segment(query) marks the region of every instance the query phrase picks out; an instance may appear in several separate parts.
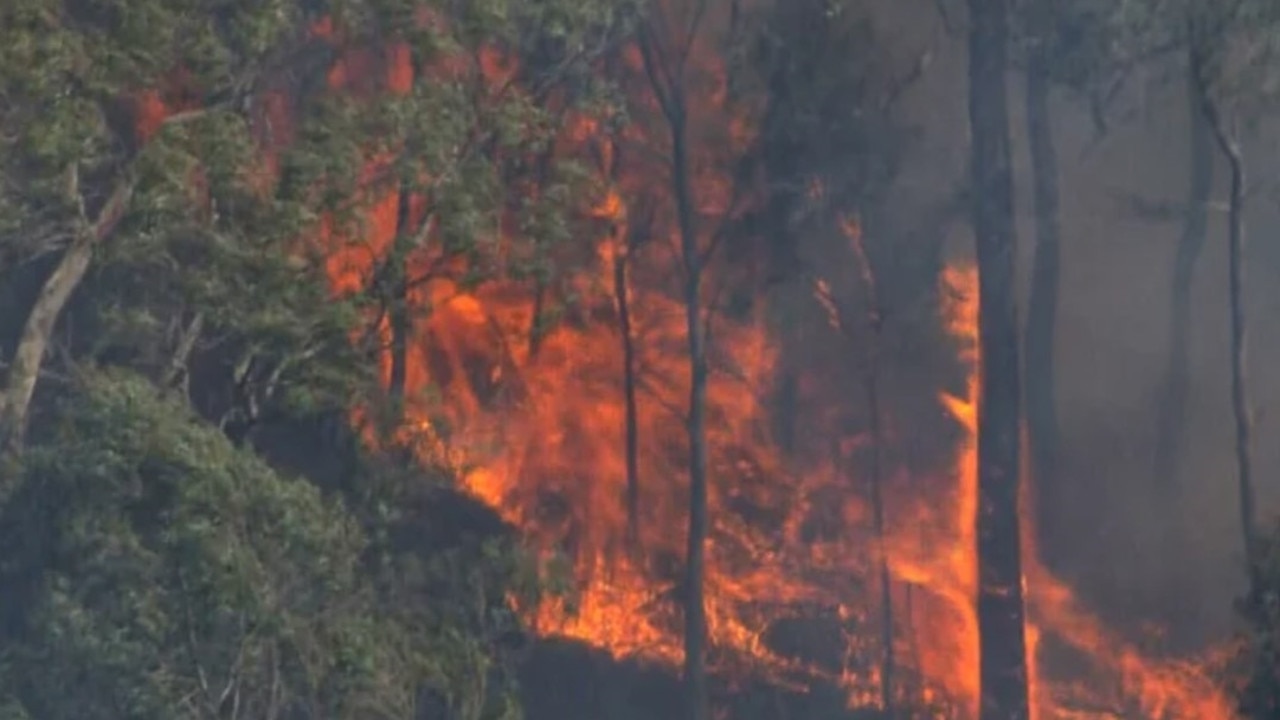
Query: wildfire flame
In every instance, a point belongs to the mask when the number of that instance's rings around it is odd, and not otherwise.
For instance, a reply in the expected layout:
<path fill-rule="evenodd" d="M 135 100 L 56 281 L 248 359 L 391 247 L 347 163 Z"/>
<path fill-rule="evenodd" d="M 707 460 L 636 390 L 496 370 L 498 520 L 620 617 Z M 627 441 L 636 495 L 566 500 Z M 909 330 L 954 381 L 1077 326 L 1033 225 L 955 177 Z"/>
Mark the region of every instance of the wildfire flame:
<path fill-rule="evenodd" d="M 404 438 L 428 461 L 454 467 L 465 489 L 523 532 L 534 547 L 569 558 L 578 594 L 521 610 L 537 634 L 579 640 L 615 655 L 678 668 L 682 652 L 677 589 L 686 521 L 684 404 L 688 395 L 684 309 L 669 280 L 680 270 L 667 246 L 677 236 L 665 164 L 640 160 L 623 165 L 608 151 L 599 166 L 602 198 L 591 210 L 603 227 L 593 261 L 568 282 L 581 302 L 560 322 L 544 329 L 528 285 L 504 279 L 469 289 L 442 275 L 414 287 L 408 299 L 414 311 L 406 362 Z M 963 430 L 946 477 L 918 483 L 893 470 L 884 544 L 876 544 L 860 483 L 838 459 L 799 461 L 783 452 L 772 436 L 768 398 L 778 370 L 779 351 L 761 313 L 709 313 L 713 340 L 707 428 L 711 450 L 706 598 L 714 669 L 727 676 L 756 676 L 802 689 L 820 681 L 839 684 L 855 707 L 880 703 L 874 568 L 884 561 L 892 573 L 895 656 L 918 677 L 900 690 L 906 703 L 931 706 L 936 718 L 974 719 L 979 696 L 975 537 L 979 362 L 976 271 L 957 263 L 943 271 L 941 312 L 968 374 L 963 394 L 939 393 L 939 403 Z M 1155 659 L 1107 628 L 1039 563 L 1030 531 L 1024 541 L 1031 693 L 1038 720 L 1127 717 L 1155 720 L 1233 720 L 1233 705 L 1208 673 L 1194 663 Z M 722 61 L 697 53 L 705 82 L 689 107 L 697 206 L 703 234 L 735 213 L 730 166 L 751 140 L 751 125 L 741 112 L 728 110 Z M 360 291 L 390 249 L 404 197 L 373 190 L 366 230 L 360 238 L 338 238 L 327 228 L 317 234 L 335 295 Z M 618 301 L 608 277 L 619 261 L 632 267 L 625 293 L 635 352 L 639 534 L 628 538 L 625 379 Z M 404 93 L 414 78 L 404 47 L 392 47 L 384 64 L 352 51 L 329 74 L 334 91 L 367 92 L 365 74 L 385 71 L 384 87 Z M 836 662 L 782 650 L 773 635 L 781 620 L 820 617 L 843 648 Z M 1039 662 L 1040 648 L 1049 637 L 1080 654 L 1089 668 L 1083 677 L 1047 677 Z M 642 252 L 620 241 L 634 229 L 628 199 L 658 198 L 647 232 L 654 238 Z M 604 130 L 581 118 L 565 125 L 564 151 L 613 147 Z M 177 105 L 150 93 L 140 101 L 143 135 Z M 640 121 L 623 139 L 660 153 L 665 150 L 659 129 Z M 482 53 L 484 75 L 507 87 L 514 71 L 500 54 Z M 814 533 L 810 526 L 816 512 L 838 513 L 839 533 Z M 819 282 L 815 298 L 830 313 L 838 313 L 830 286 Z M 634 83 L 624 84 L 638 108 L 655 109 Z M 837 456 L 867 439 L 842 438 Z M 420 253 L 409 264 L 437 263 L 441 258 Z M 633 76 L 640 73 L 635 49 L 626 55 Z M 373 178 L 381 161 L 371 157 L 367 174 Z M 390 376 L 391 358 L 383 356 L 383 380 Z M 316 35 L 333 36 L 331 24 L 321 24 Z"/>

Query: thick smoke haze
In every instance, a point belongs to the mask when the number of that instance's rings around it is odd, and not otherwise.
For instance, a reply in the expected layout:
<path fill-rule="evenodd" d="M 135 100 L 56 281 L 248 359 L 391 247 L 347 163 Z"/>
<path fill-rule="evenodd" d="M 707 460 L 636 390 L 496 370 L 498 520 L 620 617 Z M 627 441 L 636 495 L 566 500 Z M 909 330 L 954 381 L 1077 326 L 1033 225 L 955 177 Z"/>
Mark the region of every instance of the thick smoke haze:
<path fill-rule="evenodd" d="M 284 0 L 297 17 L 252 16 L 297 48 L 282 52 L 238 34 L 217 47 L 158 41 L 152 74 L 139 79 L 100 57 L 132 57 L 141 40 L 105 19 L 33 14 L 27 28 L 1 1 L 0 107 L 0 355 L 0 471 L 0 526 L 0 590 L 10 601 L 0 624 L 0 708 L 14 695 L 32 717 L 72 720 L 129 694 L 154 693 L 157 718 L 202 692 L 214 717 L 245 688 L 240 717 L 365 717 L 364 708 L 403 702 L 386 716 L 552 720 L 760 719 L 1213 720 L 1278 716 L 1247 695 L 1274 690 L 1276 616 L 1244 624 L 1235 603 L 1246 590 L 1237 458 L 1239 333 L 1229 333 L 1239 223 L 1228 254 L 1226 161 L 1213 146 L 1213 178 L 1199 172 L 1185 54 L 1200 58 L 1198 15 L 1164 58 L 1142 61 L 1098 103 L 1058 84 L 1048 92 L 1061 257 L 1053 321 L 1026 329 L 1032 308 L 1045 309 L 1037 229 L 1047 225 L 1029 135 L 1042 159 L 1048 57 L 1115 68 L 1130 20 L 1073 17 L 1078 33 L 1045 31 L 1038 21 L 1108 0 L 1030 6 L 1003 0 L 499 0 L 487 3 L 357 0 L 349 14 Z M 1280 339 L 1269 330 L 1280 308 L 1280 174 L 1271 175 L 1280 131 L 1244 129 L 1247 174 L 1246 308 L 1259 534 L 1280 517 L 1280 448 L 1271 442 L 1280 390 Z M 1208 183 L 1207 234 L 1194 263 L 1185 327 L 1174 285 L 1186 275 L 1188 197 Z M 175 28 L 231 25 L 163 0 L 145 0 Z M 1255 612 L 1280 584 L 1280 561 L 1268 559 L 1249 580 Z M 187 71 L 254 48 L 235 82 Z M 74 54 L 47 79 L 21 48 L 43 44 Z M 1175 338 L 1189 347 L 1181 412 L 1169 388 Z M 1050 376 L 1056 396 L 1056 453 L 1045 463 L 1044 396 Z M 1011 269 L 1006 114 L 1012 143 L 1017 266 Z M 194 617 L 187 579 L 209 576 L 215 600 Z M 227 690 L 214 702 L 203 657 L 225 666 Z M 297 712 L 277 703 L 283 666 L 290 683 Z M 1182 417 L 1170 458 L 1166 419 Z M 1214 38 L 1236 51 L 1245 32 Z M 1015 294 L 1023 335 L 1009 322 Z"/>
<path fill-rule="evenodd" d="M 1190 372 L 1185 427 L 1174 478 L 1153 478 L 1156 421 L 1165 387 L 1172 274 L 1189 180 L 1188 115 L 1184 73 L 1176 60 L 1132 75 L 1118 94 L 1101 135 L 1087 103 L 1056 88 L 1052 100 L 1052 118 L 1061 169 L 1062 282 L 1055 342 L 1061 448 L 1062 502 L 1039 510 L 1045 559 L 1111 619 L 1123 623 L 1157 622 L 1168 627 L 1170 642 L 1194 644 L 1223 637 L 1232 625 L 1232 601 L 1243 589 L 1242 558 L 1230 419 L 1224 164 L 1217 156 L 1207 242 L 1195 267 L 1190 330 Z M 934 0 L 874 3 L 885 39 L 900 53 L 929 54 L 929 68 L 903 99 L 903 115 L 921 134 L 910 146 L 893 197 L 895 232 L 909 232 L 924 208 L 940 206 L 966 181 L 967 139 L 965 38 L 961 12 L 954 9 L 947 23 Z M 1274 157 L 1275 141 L 1256 131 L 1246 142 L 1246 159 L 1254 161 L 1246 251 L 1250 380 L 1257 421 L 1256 461 L 1261 516 L 1272 517 L 1279 497 L 1272 479 L 1280 468 L 1280 446 L 1267 441 L 1280 385 L 1271 369 L 1280 355 L 1280 338 L 1268 330 L 1280 304 L 1280 248 L 1271 240 L 1277 228 L 1273 179 L 1260 159 Z M 1023 300 L 1035 243 L 1021 73 L 1009 74 Z M 948 226 L 948 248 L 960 256 L 972 252 L 970 231 L 962 215 Z"/>

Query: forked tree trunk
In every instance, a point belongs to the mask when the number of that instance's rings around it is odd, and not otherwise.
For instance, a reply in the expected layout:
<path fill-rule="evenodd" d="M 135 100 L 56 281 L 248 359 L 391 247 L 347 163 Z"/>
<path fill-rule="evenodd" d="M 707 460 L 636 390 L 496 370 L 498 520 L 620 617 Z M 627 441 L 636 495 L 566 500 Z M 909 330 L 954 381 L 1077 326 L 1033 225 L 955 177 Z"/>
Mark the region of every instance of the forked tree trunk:
<path fill-rule="evenodd" d="M 979 276 L 979 312 L 982 387 L 979 407 L 977 552 L 979 570 L 977 603 L 980 652 L 980 720 L 1027 720 L 1029 713 L 1021 562 L 1019 500 L 1020 381 L 1018 332 L 1015 301 L 1015 243 L 1012 176 L 1006 83 L 1008 29 L 1005 0 L 969 0 L 970 20 L 969 55 L 969 101 L 972 160 L 973 227 L 976 240 Z"/>
<path fill-rule="evenodd" d="M 1190 380 L 1190 317 L 1194 272 L 1207 238 L 1208 206 L 1212 189 L 1214 157 L 1214 137 L 1204 114 L 1194 70 L 1189 61 L 1187 87 L 1190 156 L 1189 183 L 1182 233 L 1177 248 L 1172 282 L 1167 354 L 1168 362 L 1164 383 L 1164 393 L 1160 401 L 1154 454 L 1153 479 L 1160 487 L 1169 488 L 1175 477 L 1175 469 L 1185 431 L 1186 406 Z"/>
<path fill-rule="evenodd" d="M 706 539 L 708 534 L 708 451 L 706 439 L 706 414 L 708 367 L 701 297 L 702 263 L 695 212 L 687 134 L 687 109 L 683 73 L 684 58 L 668 58 L 646 29 L 641 34 L 641 50 L 649 80 L 667 122 L 671 140 L 671 175 L 681 254 L 685 273 L 683 289 L 690 375 L 690 388 L 687 430 L 689 449 L 689 513 L 684 584 L 684 672 L 687 720 L 709 720 L 709 696 L 705 657 L 706 653 L 707 628 L 704 592 Z"/>

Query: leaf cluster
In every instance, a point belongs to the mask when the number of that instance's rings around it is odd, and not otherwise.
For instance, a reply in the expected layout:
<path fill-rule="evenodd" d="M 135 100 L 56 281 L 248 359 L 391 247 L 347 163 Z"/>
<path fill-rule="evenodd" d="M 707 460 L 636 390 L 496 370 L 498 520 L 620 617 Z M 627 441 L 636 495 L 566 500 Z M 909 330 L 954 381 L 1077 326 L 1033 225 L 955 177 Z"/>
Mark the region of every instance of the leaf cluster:
<path fill-rule="evenodd" d="M 89 274 L 63 318 L 56 356 L 70 379 L 40 397 L 39 427 L 0 512 L 0 588 L 5 592 L 0 664 L 0 717 L 83 718 L 345 717 L 410 718 L 436 703 L 465 718 L 515 717 L 507 644 L 521 630 L 507 599 L 539 590 L 529 562 L 505 540 L 469 540 L 441 548 L 391 541 L 419 516 L 375 510 L 414 501 L 363 468 L 362 488 L 341 500 L 271 467 L 230 429 L 232 416 L 344 414 L 366 399 L 376 366 L 357 344 L 381 289 L 374 283 L 351 298 L 333 298 L 328 286 L 333 244 L 367 238 L 370 203 L 393 192 L 422 197 L 432 224 L 397 229 L 403 267 L 410 251 L 467 259 L 473 284 L 500 276 L 550 282 L 553 250 L 573 237 L 586 176 L 551 150 L 568 112 L 602 113 L 590 68 L 624 33 L 636 10 L 630 1 L 267 0 L 18 0 L 0 4 L 0 271 L 6 282 L 36 276 L 88 227 L 102 229 Z M 407 92 L 336 86 L 331 73 L 344 61 L 404 44 L 414 76 Z M 493 57 L 508 58 L 511 82 L 492 82 Z M 17 312 L 1 321 L 0 343 L 23 321 Z M 328 35 L 314 30 L 323 16 L 340 30 Z M 286 107 L 283 127 L 271 104 Z"/>
<path fill-rule="evenodd" d="M 424 692 L 432 691 L 471 718 L 509 704 L 492 679 L 501 662 L 490 643 L 518 627 L 503 608 L 502 592 L 522 573 L 518 557 L 495 542 L 436 553 L 408 555 L 373 545 L 353 514 L 304 480 L 283 477 L 141 378 L 113 372 L 87 375 L 79 392 L 60 404 L 56 436 L 25 458 L 21 484 L 4 509 L 0 581 L 6 589 L 4 651 L 0 655 L 0 688 L 10 705 L 40 718 L 225 718 L 232 704 L 243 717 L 335 717 L 412 718 Z"/>

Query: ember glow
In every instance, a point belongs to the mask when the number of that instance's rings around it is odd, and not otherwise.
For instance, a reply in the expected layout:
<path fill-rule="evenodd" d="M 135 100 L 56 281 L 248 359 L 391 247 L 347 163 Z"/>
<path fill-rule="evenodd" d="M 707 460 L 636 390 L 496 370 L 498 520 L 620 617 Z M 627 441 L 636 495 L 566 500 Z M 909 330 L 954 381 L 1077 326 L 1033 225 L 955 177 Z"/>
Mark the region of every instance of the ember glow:
<path fill-rule="evenodd" d="M 634 106 L 636 121 L 616 137 L 585 118 L 567 123 L 558 150 L 593 158 L 599 193 L 581 204 L 596 222 L 595 251 L 564 284 L 578 300 L 557 323 L 543 327 L 539 294 L 528 282 L 501 279 L 468 290 L 442 274 L 410 291 L 413 323 L 407 356 L 403 436 L 427 462 L 452 466 L 466 491 L 484 502 L 544 553 L 568 560 L 577 592 L 521 611 L 537 635 L 578 640 L 622 659 L 642 660 L 678 671 L 682 657 L 678 585 L 687 521 L 687 440 L 683 422 L 689 387 L 684 311 L 678 291 L 677 229 L 668 166 L 669 139 L 644 80 L 639 53 L 631 49 L 618 79 Z M 779 348 L 763 299 L 746 312 L 727 313 L 708 298 L 712 374 L 708 389 L 711 519 L 706 584 L 712 671 L 731 681 L 761 680 L 801 690 L 821 681 L 842 687 L 852 708 L 880 703 L 879 557 L 865 481 L 852 471 L 847 457 L 870 440 L 865 436 L 833 437 L 831 458 L 790 457 L 775 439 L 771 398 L 779 372 Z M 927 707 L 927 717 L 974 719 L 979 693 L 975 539 L 978 370 L 976 271 L 956 262 L 939 277 L 942 323 L 955 342 L 967 380 L 959 392 L 938 391 L 938 405 L 960 428 L 950 468 L 936 477 L 911 477 L 906 468 L 887 468 L 884 551 L 892 580 L 897 692 L 904 707 Z M 1156 720 L 1232 720 L 1231 702 L 1196 663 L 1152 657 L 1093 617 L 1068 588 L 1039 564 L 1030 533 L 1024 538 L 1033 701 L 1037 720 L 1123 717 Z M 722 64 L 709 48 L 695 48 L 698 83 L 688 110 L 694 190 L 702 243 L 708 244 L 760 190 L 735 183 L 730 169 L 752 142 L 750 107 L 729 104 Z M 372 199 L 364 237 L 324 240 L 334 292 L 349 293 L 365 287 L 394 240 L 401 196 L 389 191 Z M 623 261 L 636 387 L 635 426 L 638 492 L 636 537 L 629 533 L 626 376 L 616 268 Z M 838 658 L 815 659 L 777 639 L 788 619 L 815 623 L 842 648 Z M 394 91 L 412 83 L 407 53 L 391 49 L 385 86 Z M 1054 675 L 1039 658 L 1050 645 L 1078 656 L 1070 675 Z M 336 68 L 330 82 L 338 89 L 379 63 L 353 62 Z M 814 300 L 837 314 L 831 286 L 819 280 Z M 425 248 L 408 259 L 419 271 L 443 260 Z M 815 532 L 816 517 L 838 515 L 836 532 Z M 490 74 L 508 77 L 511 70 L 494 55 L 485 61 Z M 718 283 L 742 282 L 728 266 L 712 273 Z M 647 237 L 643 246 L 626 243 L 640 233 Z M 390 356 L 383 361 L 384 382 L 390 378 Z"/>

